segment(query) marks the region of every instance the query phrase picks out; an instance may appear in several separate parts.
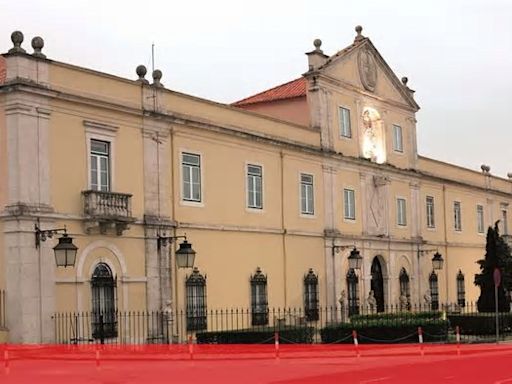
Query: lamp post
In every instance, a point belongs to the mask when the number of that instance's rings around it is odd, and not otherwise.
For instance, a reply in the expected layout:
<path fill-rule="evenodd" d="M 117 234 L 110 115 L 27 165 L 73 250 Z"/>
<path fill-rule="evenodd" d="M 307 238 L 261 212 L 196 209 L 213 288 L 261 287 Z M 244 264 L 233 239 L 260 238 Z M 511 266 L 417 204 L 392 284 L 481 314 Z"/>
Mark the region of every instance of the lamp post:
<path fill-rule="evenodd" d="M 444 260 L 441 255 L 437 250 L 432 259 L 432 262 L 433 270 L 439 270 L 443 269 Z"/>
<path fill-rule="evenodd" d="M 62 238 L 61 236 L 57 245 L 53 248 L 57 267 L 61 267 L 74 266 L 75 264 L 78 247 L 73 244 L 73 238 L 68 236 L 66 228 L 61 228 L 45 230 L 41 230 L 36 223 L 35 228 L 35 244 L 36 248 L 40 248 L 40 243 L 45 241 L 49 238 L 52 238 L 56 233 L 63 232 Z"/>
<path fill-rule="evenodd" d="M 194 265 L 196 253 L 192 246 L 192 244 L 187 241 L 187 237 L 185 235 L 181 236 L 162 236 L 158 235 L 158 250 L 174 242 L 179 239 L 185 239 L 179 244 L 179 248 L 175 252 L 175 267 L 173 272 L 175 304 L 175 308 L 174 312 L 178 317 L 178 293 L 177 295 L 178 286 L 177 279 L 178 277 L 177 268 L 192 268 Z M 172 313 L 168 320 L 171 334 L 169 338 L 171 344 L 173 340 L 173 328 Z M 167 310 L 169 313 L 169 308 Z"/>
<path fill-rule="evenodd" d="M 332 300 L 334 308 L 336 308 L 336 270 L 335 266 L 336 264 L 335 259 L 335 255 L 341 251 L 349 248 L 353 248 L 350 253 L 348 257 L 349 269 L 359 270 L 361 268 L 362 258 L 359 252 L 354 244 L 344 245 L 334 245 L 334 238 L 331 246 L 332 254 L 332 264 L 333 262 L 332 270 L 333 302 Z M 341 297 L 340 302 L 341 311 L 342 319 L 344 316 L 344 299 L 345 298 Z M 332 317 L 336 316 L 337 311 L 333 311 Z M 349 293 L 349 300 L 350 298 L 350 291 Z"/>
<path fill-rule="evenodd" d="M 362 258 L 360 255 L 360 253 L 355 246 L 354 246 L 350 253 L 349 257 L 348 255 L 349 267 L 350 269 L 359 270 L 361 267 L 362 262 Z"/>
<path fill-rule="evenodd" d="M 420 245 L 418 242 L 417 249 L 417 264 L 418 286 L 418 304 L 421 304 L 421 280 L 420 273 L 421 275 L 420 258 L 421 255 L 430 253 L 435 251 L 434 255 L 432 259 L 432 266 L 434 271 L 443 269 L 444 260 L 441 255 L 438 251 L 438 249 L 420 249 Z"/>
<path fill-rule="evenodd" d="M 333 304 L 335 308 L 336 306 L 336 280 L 335 255 L 341 251 L 349 248 L 353 247 L 353 249 L 350 254 L 351 256 L 354 251 L 357 251 L 357 255 L 359 255 L 359 253 L 356 248 L 354 244 L 344 245 L 335 245 L 334 242 L 334 238 L 331 246 L 332 256 L 332 261 L 333 265 L 332 268 L 333 290 Z M 350 266 L 351 260 L 350 262 L 350 255 L 349 257 L 349 268 L 351 268 Z"/>

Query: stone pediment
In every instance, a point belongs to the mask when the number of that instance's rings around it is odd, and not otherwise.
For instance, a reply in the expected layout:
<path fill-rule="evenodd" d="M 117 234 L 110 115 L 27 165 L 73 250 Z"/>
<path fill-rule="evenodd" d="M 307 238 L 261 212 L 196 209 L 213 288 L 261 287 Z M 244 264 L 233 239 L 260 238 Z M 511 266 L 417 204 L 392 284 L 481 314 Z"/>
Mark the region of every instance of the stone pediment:
<path fill-rule="evenodd" d="M 417 111 L 419 107 L 412 97 L 413 92 L 405 85 L 399 79 L 394 73 L 368 38 L 362 38 L 350 46 L 329 57 L 323 65 L 318 68 L 316 72 L 328 80 L 353 88 L 368 95 L 372 95 L 381 100 L 387 101 L 407 107 Z"/>

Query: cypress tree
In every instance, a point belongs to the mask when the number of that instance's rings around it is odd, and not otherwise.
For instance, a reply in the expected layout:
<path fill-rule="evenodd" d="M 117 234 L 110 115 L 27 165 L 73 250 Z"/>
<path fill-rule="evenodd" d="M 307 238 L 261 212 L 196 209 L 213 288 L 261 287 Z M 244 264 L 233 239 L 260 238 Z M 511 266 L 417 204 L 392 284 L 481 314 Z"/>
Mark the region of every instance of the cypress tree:
<path fill-rule="evenodd" d="M 495 312 L 495 297 L 493 273 L 496 267 L 501 271 L 501 283 L 498 287 L 498 310 L 501 312 L 510 312 L 510 299 L 507 293 L 511 286 L 512 257 L 511 256 L 510 247 L 499 233 L 498 220 L 493 228 L 489 227 L 487 233 L 485 258 L 476 262 L 479 264 L 481 273 L 475 275 L 474 284 L 480 287 L 480 295 L 477 302 L 477 307 L 479 312 Z"/>

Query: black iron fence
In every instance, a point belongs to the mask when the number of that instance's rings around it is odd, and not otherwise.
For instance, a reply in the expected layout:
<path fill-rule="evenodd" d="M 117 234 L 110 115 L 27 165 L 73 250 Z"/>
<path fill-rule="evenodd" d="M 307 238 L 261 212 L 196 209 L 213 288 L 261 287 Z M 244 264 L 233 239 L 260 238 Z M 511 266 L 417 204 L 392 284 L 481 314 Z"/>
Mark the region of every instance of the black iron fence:
<path fill-rule="evenodd" d="M 173 314 L 165 311 L 136 311 L 101 313 L 82 312 L 78 313 L 58 313 L 53 316 L 56 342 L 68 344 L 94 343 L 135 344 L 185 343 L 191 341 L 199 343 L 274 343 L 275 332 L 280 333 L 280 343 L 330 343 L 353 342 L 353 330 L 359 335 L 359 342 L 377 343 L 418 342 L 420 331 L 425 341 L 438 342 L 455 342 L 494 341 L 496 336 L 496 319 L 494 313 L 478 313 L 475 303 L 466 303 L 463 307 L 456 304 L 393 305 L 384 307 L 384 311 L 378 312 L 376 306 L 359 306 L 355 308 L 341 308 L 319 307 L 315 312 L 315 316 L 310 316 L 310 307 L 306 312 L 303 308 L 267 309 L 262 322 L 261 311 L 254 312 L 249 309 L 234 309 L 191 311 L 179 311 Z M 498 330 L 501 340 L 512 336 L 512 312 L 501 312 L 498 317 Z"/>
<path fill-rule="evenodd" d="M 5 329 L 7 325 L 6 318 L 6 291 L 4 290 L 0 290 L 0 329 Z"/>

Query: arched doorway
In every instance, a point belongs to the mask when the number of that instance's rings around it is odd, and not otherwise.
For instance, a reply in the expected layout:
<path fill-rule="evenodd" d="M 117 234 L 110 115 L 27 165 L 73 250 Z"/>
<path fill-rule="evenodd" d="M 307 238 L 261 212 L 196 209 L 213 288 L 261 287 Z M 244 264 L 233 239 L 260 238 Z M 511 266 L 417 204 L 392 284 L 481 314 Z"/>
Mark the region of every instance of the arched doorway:
<path fill-rule="evenodd" d="M 384 302 L 384 283 L 381 263 L 380 262 L 377 256 L 372 260 L 371 271 L 371 290 L 373 290 L 375 299 L 376 299 L 377 312 L 383 312 L 385 303 Z"/>
<path fill-rule="evenodd" d="M 108 337 L 117 337 L 116 295 L 116 281 L 109 266 L 104 263 L 98 263 L 95 268 L 91 279 L 92 301 L 92 325 L 93 337 L 102 339 Z"/>

